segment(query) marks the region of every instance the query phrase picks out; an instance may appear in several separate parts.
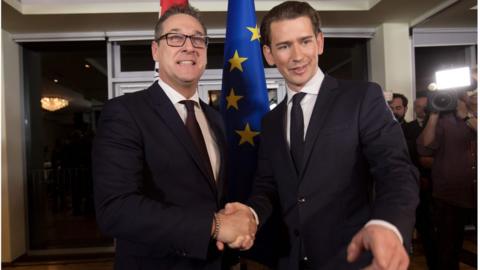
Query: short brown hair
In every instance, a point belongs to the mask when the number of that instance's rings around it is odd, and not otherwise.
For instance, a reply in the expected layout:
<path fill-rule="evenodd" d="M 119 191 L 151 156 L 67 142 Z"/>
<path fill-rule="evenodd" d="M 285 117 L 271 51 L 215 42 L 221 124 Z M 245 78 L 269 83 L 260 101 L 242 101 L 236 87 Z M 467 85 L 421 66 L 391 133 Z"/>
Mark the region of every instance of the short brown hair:
<path fill-rule="evenodd" d="M 312 24 L 315 35 L 321 32 L 321 21 L 319 13 L 314 9 L 306 2 L 294 1 L 286 1 L 276 6 L 272 9 L 263 17 L 261 25 L 261 33 L 263 46 L 264 45 L 270 46 L 271 41 L 270 28 L 272 22 L 290 19 L 294 19 L 305 16 L 309 18 Z"/>
<path fill-rule="evenodd" d="M 397 93 L 393 93 L 392 101 L 393 103 L 393 100 L 397 98 L 401 99 L 402 103 L 403 106 L 406 107 L 408 106 L 408 99 L 402 94 Z"/>
<path fill-rule="evenodd" d="M 202 27 L 205 35 L 207 34 L 207 31 L 205 25 L 202 20 L 199 13 L 198 9 L 195 8 L 190 5 L 176 5 L 171 7 L 158 19 L 156 24 L 155 27 L 155 40 L 157 40 L 163 33 L 163 23 L 170 17 L 174 15 L 181 14 L 189 15 L 197 20 L 198 20 Z"/>

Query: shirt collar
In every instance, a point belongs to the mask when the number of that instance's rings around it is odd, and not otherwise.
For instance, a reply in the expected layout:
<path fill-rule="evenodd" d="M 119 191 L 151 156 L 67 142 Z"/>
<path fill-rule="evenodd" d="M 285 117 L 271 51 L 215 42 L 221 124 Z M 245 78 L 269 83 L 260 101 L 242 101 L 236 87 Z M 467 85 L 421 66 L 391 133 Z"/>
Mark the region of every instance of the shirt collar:
<path fill-rule="evenodd" d="M 317 68 L 317 72 L 315 74 L 305 85 L 300 91 L 309 94 L 318 95 L 322 83 L 325 77 L 324 73 L 322 72 L 320 68 Z M 292 96 L 298 92 L 290 89 L 287 84 L 286 89 L 287 87 L 287 104 L 291 102 Z"/>
<path fill-rule="evenodd" d="M 161 87 L 167 96 L 174 105 L 180 102 L 181 101 L 186 100 L 186 98 L 166 83 L 159 78 L 158 81 L 159 86 Z M 195 91 L 194 95 L 188 100 L 194 100 L 198 106 L 199 104 L 199 98 L 198 91 Z"/>

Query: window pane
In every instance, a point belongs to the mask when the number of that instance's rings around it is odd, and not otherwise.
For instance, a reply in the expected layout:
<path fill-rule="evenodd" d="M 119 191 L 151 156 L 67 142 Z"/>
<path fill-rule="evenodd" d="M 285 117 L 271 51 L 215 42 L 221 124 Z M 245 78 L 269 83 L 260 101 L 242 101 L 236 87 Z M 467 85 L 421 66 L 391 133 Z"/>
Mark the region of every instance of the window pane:
<path fill-rule="evenodd" d="M 93 197 L 93 186 L 90 153 L 97 120 L 102 107 L 108 97 L 106 42 L 49 42 L 23 44 L 25 75 L 25 114 L 29 124 L 26 126 L 29 222 L 29 249 L 72 248 L 99 246 L 112 246 L 112 238 L 101 235 L 95 220 Z M 44 98 L 53 98 L 69 102 L 60 107 Z M 46 103 L 41 106 L 41 99 Z"/>
<path fill-rule="evenodd" d="M 364 80 L 368 79 L 366 45 L 367 39 L 341 38 L 326 38 L 325 43 L 324 54 L 319 57 L 320 67 L 326 72 L 338 78 L 345 79 L 355 79 Z M 153 70 L 154 62 L 151 57 L 150 41 L 131 41 L 129 42 L 123 42 L 119 43 L 121 48 L 121 71 L 125 72 L 134 71 L 146 71 Z M 224 61 L 224 43 L 216 41 L 209 43 L 207 53 L 207 69 L 223 69 Z M 263 63 L 265 68 L 270 67 L 262 56 Z"/>
<path fill-rule="evenodd" d="M 440 70 L 470 66 L 470 63 L 469 46 L 442 46 L 440 47 L 419 47 L 415 48 L 415 68 L 416 90 L 418 92 L 425 91 L 428 89 L 428 85 L 435 82 L 435 72 Z"/>
<path fill-rule="evenodd" d="M 223 69 L 223 65 L 224 61 L 223 62 L 224 56 L 224 43 L 209 43 L 207 53 L 207 60 L 208 58 L 207 65 L 207 69 Z"/>
<path fill-rule="evenodd" d="M 367 39 L 343 38 L 326 38 L 324 44 L 324 53 L 319 58 L 319 64 L 322 70 L 326 73 L 340 79 L 368 80 L 367 50 L 366 45 Z"/>
<path fill-rule="evenodd" d="M 128 42 L 120 42 L 120 54 L 121 72 L 147 71 L 153 71 L 155 64 L 152 58 L 151 51 L 151 45 L 150 41 L 132 41 Z"/>

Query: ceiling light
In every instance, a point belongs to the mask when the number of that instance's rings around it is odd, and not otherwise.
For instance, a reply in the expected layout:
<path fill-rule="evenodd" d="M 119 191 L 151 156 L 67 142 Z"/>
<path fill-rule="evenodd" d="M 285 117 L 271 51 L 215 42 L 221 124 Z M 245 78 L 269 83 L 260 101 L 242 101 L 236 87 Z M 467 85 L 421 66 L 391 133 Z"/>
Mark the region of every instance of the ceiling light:
<path fill-rule="evenodd" d="M 85 68 L 89 69 L 90 67 L 90 65 L 88 64 L 83 65 L 85 66 Z"/>
<path fill-rule="evenodd" d="M 53 78 L 54 83 L 58 83 L 59 81 L 59 80 L 55 78 L 54 80 Z"/>
<path fill-rule="evenodd" d="M 41 100 L 41 105 L 43 109 L 53 112 L 54 111 L 56 111 L 68 106 L 69 104 L 68 100 L 58 97 L 42 97 Z"/>

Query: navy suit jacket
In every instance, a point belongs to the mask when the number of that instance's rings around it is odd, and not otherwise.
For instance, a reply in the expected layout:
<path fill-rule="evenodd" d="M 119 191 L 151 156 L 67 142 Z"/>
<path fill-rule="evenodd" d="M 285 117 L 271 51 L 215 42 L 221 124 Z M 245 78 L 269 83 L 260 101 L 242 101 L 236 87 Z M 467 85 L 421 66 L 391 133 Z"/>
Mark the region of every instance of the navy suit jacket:
<path fill-rule="evenodd" d="M 272 202 L 279 200 L 285 228 L 283 238 L 277 242 L 285 247 L 279 261 L 279 269 L 298 270 L 302 242 L 313 269 L 359 269 L 370 262 L 372 255 L 365 253 L 356 264 L 349 264 L 346 260 L 346 249 L 353 236 L 371 219 L 380 219 L 391 223 L 399 229 L 407 246 L 409 245 L 414 223 L 415 211 L 418 201 L 418 173 L 410 161 L 407 149 L 400 126 L 393 116 L 387 105 L 380 88 L 377 84 L 365 82 L 337 80 L 327 75 L 324 79 L 316 101 L 306 135 L 303 171 L 297 176 L 286 139 L 286 124 L 287 108 L 286 99 L 263 118 L 257 173 L 249 204 L 257 213 L 262 225 L 272 212 Z"/>
<path fill-rule="evenodd" d="M 185 126 L 173 105 L 156 81 L 148 89 L 112 99 L 105 106 L 101 114 L 93 148 L 93 171 L 97 220 L 102 231 L 116 239 L 116 248 L 115 269 L 220 269 L 220 253 L 216 251 L 210 236 L 213 214 L 223 207 L 225 179 L 225 154 L 226 138 L 221 117 L 215 110 L 200 102 L 219 149 L 221 162 L 219 178 L 217 182 L 210 176 Z"/>

